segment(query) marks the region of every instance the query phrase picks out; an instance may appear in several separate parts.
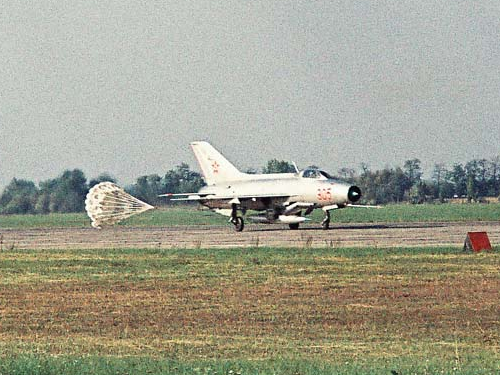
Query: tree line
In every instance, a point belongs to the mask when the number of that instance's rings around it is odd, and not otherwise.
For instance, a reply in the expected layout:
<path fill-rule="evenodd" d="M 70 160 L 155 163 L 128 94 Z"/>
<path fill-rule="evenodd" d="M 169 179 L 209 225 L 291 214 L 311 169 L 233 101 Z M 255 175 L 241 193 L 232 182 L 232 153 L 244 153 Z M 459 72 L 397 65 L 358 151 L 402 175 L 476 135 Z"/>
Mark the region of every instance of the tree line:
<path fill-rule="evenodd" d="M 482 159 L 473 160 L 464 164 L 456 163 L 449 167 L 440 163 L 435 165 L 430 179 L 424 180 L 420 159 L 406 160 L 403 166 L 391 167 L 373 171 L 367 164 L 361 164 L 359 172 L 351 168 L 341 168 L 337 174 L 339 179 L 358 185 L 363 190 L 363 201 L 370 204 L 442 202 L 454 198 L 463 198 L 470 202 L 480 201 L 485 197 L 500 197 L 500 156 L 490 160 Z M 85 198 L 90 188 L 102 181 L 117 182 L 114 177 L 106 173 L 89 180 L 80 169 L 65 170 L 59 177 L 40 182 L 38 186 L 32 181 L 14 178 L 5 188 L 0 196 L 0 214 L 43 214 L 57 212 L 80 212 L 84 210 Z M 144 175 L 138 178 L 135 183 L 124 188 L 131 194 L 153 205 L 166 204 L 165 199 L 157 196 L 166 193 L 185 193 L 198 191 L 205 183 L 200 174 L 191 170 L 188 164 L 182 163 L 161 176 L 157 174 Z M 295 166 L 283 160 L 271 159 L 262 169 L 262 173 L 288 173 L 295 172 Z M 256 169 L 248 169 L 247 173 L 258 173 Z"/>
<path fill-rule="evenodd" d="M 378 204 L 405 202 L 415 203 L 434 202 L 442 202 L 455 198 L 462 198 L 470 202 L 480 202 L 486 197 L 499 197 L 500 191 L 500 156 L 489 160 L 483 159 L 470 161 L 464 164 L 456 163 L 449 168 L 441 163 L 435 164 L 430 179 L 424 181 L 420 159 L 407 160 L 402 167 L 388 168 L 377 171 L 371 171 L 365 165 L 359 175 L 349 173 L 348 179 L 359 185 L 363 192 L 365 201 Z"/>
<path fill-rule="evenodd" d="M 475 159 L 464 164 L 456 163 L 449 168 L 444 163 L 435 163 L 431 177 L 428 181 L 423 179 L 423 172 L 420 160 L 416 158 L 405 161 L 403 166 L 389 167 L 379 170 L 372 171 L 367 164 L 362 163 L 359 172 L 352 168 L 339 168 L 337 175 L 339 179 L 347 181 L 360 187 L 363 193 L 363 202 L 373 204 L 382 204 L 407 202 L 416 204 L 427 202 L 444 202 L 450 199 L 461 198 L 471 202 L 477 202 L 486 197 L 499 197 L 500 191 L 500 155 L 490 160 L 484 159 Z M 263 173 L 295 172 L 295 168 L 292 164 L 274 159 L 263 168 Z"/>
<path fill-rule="evenodd" d="M 0 196 L 0 214 L 35 214 L 80 212 L 84 211 L 86 195 L 91 188 L 97 184 L 104 181 L 117 182 L 114 177 L 106 173 L 100 175 L 88 181 L 83 172 L 78 169 L 64 171 L 59 177 L 40 182 L 38 186 L 32 181 L 14 178 L 5 188 Z M 164 203 L 164 199 L 158 197 L 159 194 L 169 193 L 196 192 L 204 183 L 200 174 L 190 170 L 187 164 L 183 163 L 173 169 L 168 171 L 163 177 L 153 174 L 139 177 L 134 184 L 127 186 L 125 190 L 140 199 L 154 205 Z"/>

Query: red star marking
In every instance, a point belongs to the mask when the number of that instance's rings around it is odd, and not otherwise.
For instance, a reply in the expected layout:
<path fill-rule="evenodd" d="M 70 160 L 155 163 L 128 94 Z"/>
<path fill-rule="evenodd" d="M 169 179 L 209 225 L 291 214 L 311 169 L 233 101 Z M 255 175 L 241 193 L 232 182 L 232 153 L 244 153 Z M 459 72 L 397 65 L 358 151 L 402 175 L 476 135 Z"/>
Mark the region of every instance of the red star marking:
<path fill-rule="evenodd" d="M 216 174 L 219 172 L 219 169 L 218 169 L 220 166 L 215 160 L 212 164 L 213 173 Z"/>

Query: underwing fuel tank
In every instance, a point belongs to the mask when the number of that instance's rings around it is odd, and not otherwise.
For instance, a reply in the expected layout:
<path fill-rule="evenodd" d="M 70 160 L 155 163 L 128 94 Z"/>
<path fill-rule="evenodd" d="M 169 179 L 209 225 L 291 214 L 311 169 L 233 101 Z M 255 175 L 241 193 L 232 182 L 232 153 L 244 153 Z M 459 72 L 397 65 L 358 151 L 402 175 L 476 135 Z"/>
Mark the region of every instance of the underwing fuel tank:
<path fill-rule="evenodd" d="M 304 217 L 291 215 L 289 216 L 285 215 L 281 215 L 278 217 L 278 221 L 279 221 L 286 224 L 296 224 L 304 222 L 309 219 Z"/>
<path fill-rule="evenodd" d="M 302 223 L 310 219 L 304 217 L 292 215 L 286 216 L 288 215 L 281 215 L 275 220 L 269 220 L 267 217 L 263 216 L 252 216 L 248 217 L 249 220 L 255 223 L 263 223 L 270 224 L 272 223 L 279 222 L 287 224 L 297 224 Z"/>

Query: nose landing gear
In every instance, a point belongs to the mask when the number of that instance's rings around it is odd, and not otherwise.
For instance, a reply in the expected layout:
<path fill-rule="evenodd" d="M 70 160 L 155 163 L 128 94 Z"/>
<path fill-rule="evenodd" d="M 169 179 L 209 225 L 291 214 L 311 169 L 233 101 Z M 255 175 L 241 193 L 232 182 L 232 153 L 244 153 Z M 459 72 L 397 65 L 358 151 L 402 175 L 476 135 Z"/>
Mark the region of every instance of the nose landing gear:
<path fill-rule="evenodd" d="M 330 221 L 330 212 L 331 211 L 327 210 L 325 212 L 325 217 L 321 223 L 321 225 L 324 230 L 328 230 L 329 229 Z"/>

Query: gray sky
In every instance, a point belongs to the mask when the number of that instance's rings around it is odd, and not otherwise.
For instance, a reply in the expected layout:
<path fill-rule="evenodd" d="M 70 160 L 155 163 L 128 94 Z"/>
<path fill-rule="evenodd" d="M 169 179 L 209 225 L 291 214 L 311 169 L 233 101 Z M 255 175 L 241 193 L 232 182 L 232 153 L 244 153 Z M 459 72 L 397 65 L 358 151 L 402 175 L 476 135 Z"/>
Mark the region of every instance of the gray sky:
<path fill-rule="evenodd" d="M 344 166 L 357 168 L 362 161 L 374 168 L 399 165 L 409 158 L 419 157 L 428 171 L 435 162 L 461 162 L 500 154 L 500 1 L 446 1 L 331 1 L 208 0 L 164 1 L 94 0 L 14 1 L 0 3 L 0 188 L 16 177 L 38 181 L 54 177 L 67 168 L 82 168 L 89 179 L 107 170 L 125 184 L 144 174 L 163 173 L 184 161 L 198 169 L 188 144 L 192 140 L 209 140 L 240 168 L 261 167 L 271 158 L 293 160 L 303 167 L 313 163 L 333 172 Z"/>

